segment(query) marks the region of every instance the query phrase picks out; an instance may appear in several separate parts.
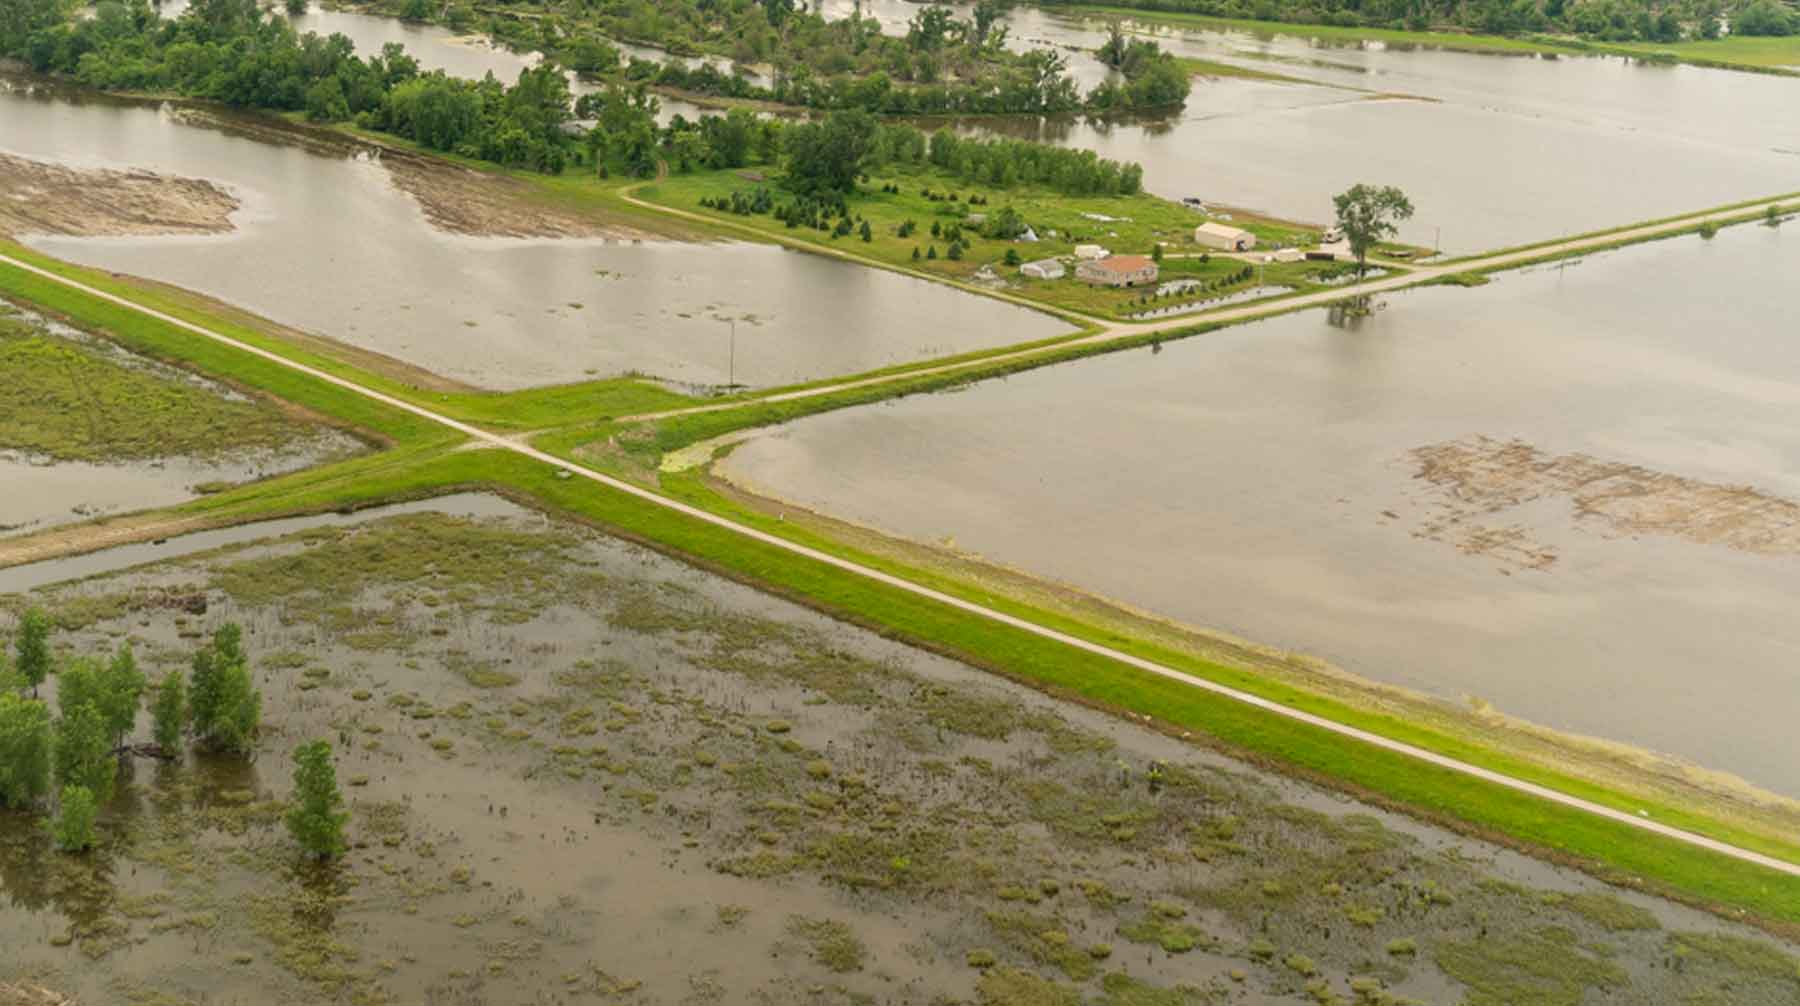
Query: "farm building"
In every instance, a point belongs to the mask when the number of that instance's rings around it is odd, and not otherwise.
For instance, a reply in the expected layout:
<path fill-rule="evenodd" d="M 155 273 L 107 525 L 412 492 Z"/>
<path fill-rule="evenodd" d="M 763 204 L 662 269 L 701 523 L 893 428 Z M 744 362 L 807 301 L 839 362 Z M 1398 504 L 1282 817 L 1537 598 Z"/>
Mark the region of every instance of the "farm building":
<path fill-rule="evenodd" d="M 1255 236 L 1248 231 L 1213 222 L 1207 222 L 1195 227 L 1195 240 L 1202 245 L 1228 251 L 1247 251 L 1254 247 L 1256 242 Z"/>
<path fill-rule="evenodd" d="M 1092 244 L 1077 244 L 1072 251 L 1077 260 L 1094 261 L 1106 258 L 1110 253 L 1107 249 L 1101 246 Z"/>
<path fill-rule="evenodd" d="M 1115 255 L 1096 261 L 1082 261 L 1077 264 L 1076 273 L 1078 278 L 1090 284 L 1118 287 L 1131 286 L 1140 283 L 1155 282 L 1160 268 L 1148 256 L 1126 255 Z"/>
<path fill-rule="evenodd" d="M 1026 276 L 1039 279 L 1049 280 L 1062 278 L 1066 273 L 1065 268 L 1061 262 L 1052 258 L 1025 263 L 1020 268 L 1021 273 Z"/>

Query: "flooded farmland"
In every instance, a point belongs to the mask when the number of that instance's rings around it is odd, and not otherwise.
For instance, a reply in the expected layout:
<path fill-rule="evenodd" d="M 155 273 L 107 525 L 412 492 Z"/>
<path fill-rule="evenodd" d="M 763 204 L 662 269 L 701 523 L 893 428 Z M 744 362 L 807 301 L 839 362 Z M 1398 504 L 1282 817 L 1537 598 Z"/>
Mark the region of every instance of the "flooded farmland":
<path fill-rule="evenodd" d="M 1500 277 L 1480 290 L 1435 288 L 1388 296 L 1373 317 L 1344 329 L 1316 310 L 930 396 L 808 418 L 736 448 L 720 470 L 756 491 L 920 541 L 951 546 L 1196 625 L 1322 657 L 1365 677 L 1457 700 L 1475 697 L 1539 724 L 1653 748 L 1793 795 L 1796 623 L 1791 613 L 1800 573 L 1788 522 L 1800 496 L 1800 355 L 1779 290 L 1800 266 L 1800 241 L 1792 227 L 1732 227 L 1710 242 L 1691 236 Z"/>
<path fill-rule="evenodd" d="M 132 354 L 110 342 L 0 301 L 0 368 L 7 380 L 0 392 L 0 487 L 0 536 L 29 533 L 53 525 L 172 504 L 225 487 L 357 453 L 364 445 L 347 434 L 289 416 L 273 403 L 248 397 L 215 382 Z"/>
<path fill-rule="evenodd" d="M 817 1003 L 1166 1003 L 1435 1002 L 1528 989 L 1548 1002 L 1627 1003 L 1721 994 L 1744 1006 L 1789 1003 L 1800 981 L 1791 949 L 1710 919 L 1256 773 L 1160 735 L 1002 683 L 630 547 L 507 505 L 462 498 L 312 526 L 203 553 L 0 598 L 0 612 L 39 603 L 53 615 L 61 653 L 102 652 L 129 641 L 152 678 L 181 665 L 224 622 L 240 623 L 264 697 L 264 732 L 253 763 L 191 755 L 177 764 L 138 763 L 102 816 L 102 846 L 88 857 L 56 856 L 28 815 L 0 814 L 0 978 L 100 1001 Z M 350 798 L 352 850 L 330 867 L 306 863 L 282 830 L 290 750 L 312 736 L 331 739 Z"/>
<path fill-rule="evenodd" d="M 1135 122 L 1005 120 L 969 122 L 969 129 L 1045 140 L 1095 151 L 1104 157 L 1144 164 L 1146 188 L 1172 199 L 1191 196 L 1296 220 L 1327 221 L 1333 195 L 1360 181 L 1398 185 L 1410 195 L 1419 212 L 1402 230 L 1404 240 L 1458 254 L 1507 247 L 1800 188 L 1800 119 L 1791 114 L 1792 79 L 1686 66 L 1650 66 L 1615 57 L 1502 56 L 1385 45 L 1329 45 L 1287 35 L 1147 26 L 1126 20 L 1174 54 L 1310 80 L 1311 84 L 1248 79 L 1197 80 L 1185 108 L 1172 117 Z M 1012 47 L 1051 46 L 1063 52 L 1074 75 L 1090 88 L 1104 68 L 1092 54 L 1105 39 L 1105 21 L 1018 7 L 1009 15 Z M 864 3 L 889 32 L 901 31 L 918 7 L 903 0 Z M 831 16 L 848 16 L 849 0 L 835 0 L 825 6 Z"/>

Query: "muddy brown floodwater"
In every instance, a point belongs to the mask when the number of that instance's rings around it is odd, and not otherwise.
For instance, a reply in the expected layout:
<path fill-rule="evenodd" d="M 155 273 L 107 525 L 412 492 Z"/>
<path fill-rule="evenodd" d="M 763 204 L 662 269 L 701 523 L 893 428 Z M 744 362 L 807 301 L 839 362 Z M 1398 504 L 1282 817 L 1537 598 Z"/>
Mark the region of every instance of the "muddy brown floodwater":
<path fill-rule="evenodd" d="M 1789 523 L 1800 495 L 1800 355 L 1785 290 L 1800 267 L 1800 223 L 1647 244 L 1529 273 L 1503 275 L 1482 289 L 1427 289 L 1391 296 L 1360 327 L 1344 329 L 1317 310 L 934 395 L 809 418 L 735 448 L 720 470 L 763 494 L 925 543 L 944 544 L 1194 625 L 1323 658 L 1359 676 L 1461 702 L 1470 698 L 1556 730 L 1626 743 L 1739 776 L 1788 796 L 1800 794 L 1795 598 L 1800 579 Z"/>
<path fill-rule="evenodd" d="M 1625 1003 L 1691 1001 L 1786 1005 L 1800 988 L 1792 950 L 1709 918 L 1266 776 L 1174 739 L 989 678 L 609 539 L 501 504 L 484 518 L 410 510 L 379 513 L 0 599 L 0 633 L 27 602 L 52 611 L 59 653 L 100 652 L 129 641 L 155 679 L 227 620 L 242 623 L 264 695 L 265 727 L 252 763 L 191 756 L 178 765 L 139 764 L 102 819 L 102 846 L 85 858 L 54 854 L 32 814 L 0 814 L 0 979 L 56 990 L 85 1002 L 682 1003 L 1148 1004 L 1355 1002 Z M 349 854 L 329 867 L 306 864 L 282 829 L 292 748 L 313 736 L 331 740 L 352 813 Z"/>
<path fill-rule="evenodd" d="M 0 234 L 52 234 L 72 236 L 119 235 L 162 235 L 219 233 L 231 229 L 230 214 L 239 208 L 238 200 L 222 187 L 204 180 L 161 175 L 152 172 L 77 168 L 27 159 L 0 152 Z"/>

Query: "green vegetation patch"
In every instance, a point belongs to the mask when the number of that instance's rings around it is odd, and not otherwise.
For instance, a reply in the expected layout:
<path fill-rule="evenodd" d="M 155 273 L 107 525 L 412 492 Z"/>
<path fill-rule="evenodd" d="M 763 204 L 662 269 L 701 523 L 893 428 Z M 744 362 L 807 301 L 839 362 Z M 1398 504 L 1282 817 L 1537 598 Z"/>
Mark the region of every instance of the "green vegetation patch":
<path fill-rule="evenodd" d="M 1439 944 L 1432 957 L 1445 973 L 1467 985 L 1466 1006 L 1581 1006 L 1591 990 L 1603 991 L 1628 985 L 1627 975 L 1619 965 L 1591 948 L 1581 946 L 1574 931 L 1558 927 L 1546 927 L 1530 931 L 1492 934 L 1483 939 L 1452 941 Z"/>
<path fill-rule="evenodd" d="M 242 449 L 283 447 L 306 429 L 269 402 L 232 395 L 161 366 L 58 334 L 27 317 L 0 310 L 0 433 L 0 447 L 63 461 L 112 462 L 183 456 L 207 458 Z"/>
<path fill-rule="evenodd" d="M 839 921 L 795 916 L 789 920 L 788 929 L 790 934 L 806 943 L 814 960 L 834 973 L 848 973 L 863 970 L 867 956 L 867 948 L 848 925 Z"/>

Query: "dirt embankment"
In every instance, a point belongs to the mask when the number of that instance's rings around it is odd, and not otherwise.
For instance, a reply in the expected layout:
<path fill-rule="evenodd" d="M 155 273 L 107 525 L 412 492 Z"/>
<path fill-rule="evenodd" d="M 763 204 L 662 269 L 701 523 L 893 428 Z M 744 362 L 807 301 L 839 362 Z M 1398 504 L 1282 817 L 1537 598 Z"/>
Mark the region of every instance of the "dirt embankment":
<path fill-rule="evenodd" d="M 232 230 L 230 216 L 241 204 L 231 193 L 210 181 L 164 175 L 141 170 L 81 169 L 0 153 L 0 233 L 88 236 L 213 234 Z"/>
<path fill-rule="evenodd" d="M 1656 534 L 1763 555 L 1800 555 L 1800 504 L 1750 487 L 1710 483 L 1635 465 L 1576 454 L 1550 455 L 1525 442 L 1476 437 L 1420 447 L 1411 452 L 1419 479 L 1431 484 L 1440 496 L 1439 510 L 1420 532 L 1424 537 L 1451 542 L 1467 553 L 1490 556 L 1511 565 L 1542 569 L 1555 561 L 1555 549 L 1530 542 L 1528 530 L 1517 525 L 1498 529 L 1483 524 L 1514 508 L 1545 499 L 1567 500 L 1580 525 L 1614 536 Z"/>

